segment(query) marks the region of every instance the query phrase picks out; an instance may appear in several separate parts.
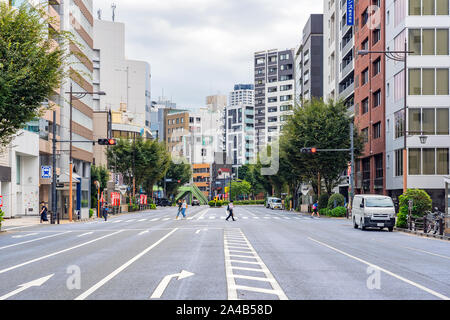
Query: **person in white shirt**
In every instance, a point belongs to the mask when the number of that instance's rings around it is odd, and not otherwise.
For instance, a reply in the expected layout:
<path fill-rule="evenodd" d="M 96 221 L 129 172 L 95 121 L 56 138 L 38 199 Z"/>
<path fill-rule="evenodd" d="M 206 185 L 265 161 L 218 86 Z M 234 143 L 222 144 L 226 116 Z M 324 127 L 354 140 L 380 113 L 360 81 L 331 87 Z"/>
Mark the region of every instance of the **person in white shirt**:
<path fill-rule="evenodd" d="M 231 217 L 233 221 L 235 221 L 233 211 L 234 208 L 233 201 L 232 201 L 228 204 L 227 209 L 227 210 L 229 213 L 228 217 L 226 218 L 227 222 L 230 217 Z"/>

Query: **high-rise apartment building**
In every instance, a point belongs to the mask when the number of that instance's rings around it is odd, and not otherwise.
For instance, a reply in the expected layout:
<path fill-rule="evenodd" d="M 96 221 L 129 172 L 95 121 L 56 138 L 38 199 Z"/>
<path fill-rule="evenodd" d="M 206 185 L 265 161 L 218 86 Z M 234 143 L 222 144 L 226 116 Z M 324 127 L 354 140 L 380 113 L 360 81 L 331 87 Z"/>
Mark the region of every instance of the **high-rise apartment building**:
<path fill-rule="evenodd" d="M 354 57 L 355 53 L 354 48 L 354 30 L 353 26 L 347 24 L 347 0 L 324 0 L 323 31 L 323 50 L 324 54 L 323 59 L 323 95 L 325 100 L 331 99 L 336 100 L 341 99 L 348 107 L 352 115 L 354 112 Z"/>
<path fill-rule="evenodd" d="M 438 206 L 442 211 L 448 204 L 445 198 L 445 178 L 449 173 L 449 151 L 450 147 L 449 118 L 450 101 L 449 88 L 449 71 L 450 67 L 449 46 L 449 34 L 450 24 L 448 0 L 386 0 L 383 8 L 385 15 L 386 50 L 404 51 L 406 41 L 408 51 L 412 51 L 407 60 L 407 82 L 405 93 L 404 63 L 386 59 L 386 82 L 385 86 L 386 108 L 385 126 L 386 138 L 386 188 L 389 195 L 396 199 L 403 191 L 403 175 L 407 173 L 407 188 L 418 188 L 426 190 L 433 200 L 433 207 Z M 404 116 L 408 117 L 406 124 L 407 137 L 407 168 L 403 168 L 404 128 Z M 422 143 L 418 136 L 427 136 L 426 143 Z M 407 115 L 403 110 L 406 97 Z"/>
<path fill-rule="evenodd" d="M 230 92 L 229 97 L 229 106 L 233 106 L 241 104 L 254 105 L 254 85 L 252 84 L 237 84 L 234 86 L 234 90 Z"/>
<path fill-rule="evenodd" d="M 254 55 L 255 99 L 255 125 L 256 151 L 259 152 L 268 143 L 272 142 L 278 137 L 287 116 L 292 113 L 294 101 L 294 49 L 280 50 L 274 49 L 272 50 L 256 52 Z"/>
<path fill-rule="evenodd" d="M 385 122 L 385 56 L 381 53 L 371 53 L 371 54 L 355 56 L 354 82 L 355 90 L 354 98 L 355 104 L 355 124 L 363 138 L 364 146 L 361 157 L 356 162 L 356 184 L 355 188 L 357 193 L 386 194 L 385 181 L 386 183 L 385 136 L 386 131 Z M 385 1 L 361 0 L 355 3 L 355 50 L 385 51 Z"/>

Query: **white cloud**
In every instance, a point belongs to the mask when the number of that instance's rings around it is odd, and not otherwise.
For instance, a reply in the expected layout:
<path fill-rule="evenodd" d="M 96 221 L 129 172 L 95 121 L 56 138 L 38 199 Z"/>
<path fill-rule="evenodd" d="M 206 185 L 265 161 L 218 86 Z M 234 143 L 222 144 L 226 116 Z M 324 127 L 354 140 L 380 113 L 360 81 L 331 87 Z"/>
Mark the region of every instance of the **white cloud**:
<path fill-rule="evenodd" d="M 157 99 L 164 88 L 165 95 L 170 97 L 182 107 L 196 107 L 203 106 L 207 95 L 219 93 L 228 94 L 235 83 L 253 83 L 253 54 L 257 51 L 276 48 L 281 49 L 296 47 L 301 39 L 302 29 L 310 14 L 322 12 L 323 1 L 318 0 L 144 0 L 94 0 L 94 10 L 102 9 L 103 20 L 111 20 L 111 3 L 116 2 L 116 21 L 124 22 L 126 27 L 126 54 L 128 58 L 148 61 L 152 68 L 152 99 Z"/>

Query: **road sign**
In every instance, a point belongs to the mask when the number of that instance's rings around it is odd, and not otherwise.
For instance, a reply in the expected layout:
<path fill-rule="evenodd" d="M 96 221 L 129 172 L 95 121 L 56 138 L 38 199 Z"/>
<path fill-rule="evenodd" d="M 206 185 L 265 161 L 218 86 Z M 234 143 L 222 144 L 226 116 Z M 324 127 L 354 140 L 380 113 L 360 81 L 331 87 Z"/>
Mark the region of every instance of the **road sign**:
<path fill-rule="evenodd" d="M 41 166 L 41 178 L 44 179 L 51 179 L 52 177 L 52 166 Z"/>

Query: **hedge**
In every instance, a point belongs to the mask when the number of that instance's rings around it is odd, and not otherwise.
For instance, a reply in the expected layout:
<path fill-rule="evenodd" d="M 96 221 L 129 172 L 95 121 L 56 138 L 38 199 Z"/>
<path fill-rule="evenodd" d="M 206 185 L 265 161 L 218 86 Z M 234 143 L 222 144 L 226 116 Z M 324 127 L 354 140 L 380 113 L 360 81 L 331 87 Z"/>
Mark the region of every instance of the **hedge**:
<path fill-rule="evenodd" d="M 345 207 L 340 206 L 338 207 L 337 207 L 332 210 L 331 211 L 331 216 L 334 217 L 345 217 L 347 211 Z"/>
<path fill-rule="evenodd" d="M 345 199 L 343 195 L 338 193 L 332 195 L 331 196 L 328 201 L 328 209 L 333 209 L 336 207 L 340 207 L 338 206 L 344 207 L 345 203 Z M 336 201 L 336 206 L 335 204 Z"/>

